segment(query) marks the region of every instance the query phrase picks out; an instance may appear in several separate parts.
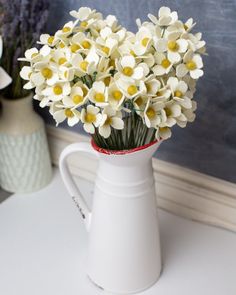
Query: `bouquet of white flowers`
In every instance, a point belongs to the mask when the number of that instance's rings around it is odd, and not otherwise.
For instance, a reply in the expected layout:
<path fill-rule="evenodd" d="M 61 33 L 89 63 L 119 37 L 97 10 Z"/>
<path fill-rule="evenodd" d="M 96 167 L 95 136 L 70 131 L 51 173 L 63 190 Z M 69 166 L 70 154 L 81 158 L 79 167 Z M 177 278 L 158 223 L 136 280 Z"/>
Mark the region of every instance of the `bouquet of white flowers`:
<path fill-rule="evenodd" d="M 35 99 L 40 101 L 40 107 L 50 106 L 50 112 L 58 124 L 67 119 L 69 127 L 81 122 L 85 131 L 91 134 L 96 144 L 103 148 L 120 150 L 137 147 L 148 143 L 156 139 L 166 139 L 171 136 L 171 127 L 176 126 L 184 127 L 195 119 L 196 102 L 192 100 L 195 89 L 196 82 L 203 74 L 203 65 L 201 54 L 205 54 L 205 43 L 201 38 L 201 33 L 192 34 L 191 31 L 195 24 L 191 18 L 184 23 L 178 19 L 177 11 L 172 12 L 168 7 L 161 7 L 158 13 L 158 17 L 148 14 L 149 21 L 143 23 L 137 19 L 138 32 L 135 34 L 120 26 L 115 16 L 109 15 L 104 19 L 100 13 L 87 7 L 82 7 L 77 11 L 69 12 L 77 20 L 68 22 L 52 36 L 47 34 L 42 34 L 38 43 L 43 45 L 40 50 L 33 48 L 26 51 L 25 58 L 20 59 L 29 62 L 30 66 L 24 66 L 20 74 L 22 78 L 29 81 L 24 85 L 25 90 L 35 88 Z"/>

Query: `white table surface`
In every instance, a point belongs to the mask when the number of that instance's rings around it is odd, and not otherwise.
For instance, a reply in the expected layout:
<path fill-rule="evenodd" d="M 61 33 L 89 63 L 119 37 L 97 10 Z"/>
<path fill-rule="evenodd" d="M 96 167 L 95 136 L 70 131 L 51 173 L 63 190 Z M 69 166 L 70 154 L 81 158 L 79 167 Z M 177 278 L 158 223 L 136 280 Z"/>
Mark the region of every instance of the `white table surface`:
<path fill-rule="evenodd" d="M 94 286 L 86 276 L 86 261 L 87 235 L 80 214 L 65 190 L 57 170 L 51 184 L 41 191 L 31 194 L 15 194 L 0 205 L 0 295 L 92 295 L 109 294 Z M 154 286 L 144 292 L 138 294 L 150 295 L 236 295 L 236 234 L 230 232 L 187 220 L 159 210 L 163 260 L 164 266 L 162 276 Z M 92 184 L 81 181 L 82 190 L 91 195 Z"/>

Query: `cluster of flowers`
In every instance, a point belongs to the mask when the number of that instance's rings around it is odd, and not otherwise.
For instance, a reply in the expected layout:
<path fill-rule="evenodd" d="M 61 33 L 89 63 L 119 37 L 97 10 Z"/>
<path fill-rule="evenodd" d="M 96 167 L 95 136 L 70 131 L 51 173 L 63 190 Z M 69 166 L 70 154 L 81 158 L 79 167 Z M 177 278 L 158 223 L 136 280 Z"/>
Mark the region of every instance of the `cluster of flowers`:
<path fill-rule="evenodd" d="M 191 18 L 184 23 L 178 19 L 177 11 L 172 12 L 168 7 L 161 7 L 158 13 L 158 17 L 148 14 L 150 21 L 142 23 L 137 19 L 138 30 L 136 34 L 128 31 L 119 25 L 115 16 L 110 15 L 103 19 L 102 14 L 85 6 L 76 11 L 69 12 L 77 20 L 68 22 L 52 36 L 45 34 L 41 35 L 39 43 L 43 45 L 40 50 L 33 48 L 26 51 L 25 57 L 19 60 L 30 62 L 30 66 L 24 66 L 20 74 L 22 78 L 29 81 L 24 85 L 25 90 L 35 88 L 35 99 L 40 101 L 40 107 L 50 106 L 50 111 L 57 123 L 67 120 L 70 127 L 82 121 L 85 131 L 92 134 L 97 130 L 102 137 L 106 138 L 110 136 L 112 129 L 124 129 L 124 115 L 134 112 L 142 118 L 144 124 L 149 128 L 155 128 L 157 138 L 168 138 L 171 134 L 170 128 L 176 124 L 181 127 L 185 127 L 188 122 L 192 122 L 195 117 L 196 102 L 192 100 L 195 89 L 196 82 L 203 74 L 203 65 L 201 54 L 205 54 L 205 43 L 201 38 L 201 33 L 193 34 L 191 30 L 195 24 Z"/>

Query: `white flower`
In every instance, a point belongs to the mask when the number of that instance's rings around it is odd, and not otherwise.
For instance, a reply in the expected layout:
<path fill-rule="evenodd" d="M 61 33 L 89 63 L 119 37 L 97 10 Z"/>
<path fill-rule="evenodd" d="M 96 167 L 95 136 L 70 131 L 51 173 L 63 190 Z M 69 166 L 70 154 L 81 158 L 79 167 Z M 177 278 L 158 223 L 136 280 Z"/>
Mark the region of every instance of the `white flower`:
<path fill-rule="evenodd" d="M 156 93 L 154 97 L 151 97 L 151 101 L 154 102 L 158 102 L 156 101 L 161 102 L 159 101 L 167 102 L 169 99 L 171 95 L 171 91 L 168 86 L 169 85 L 165 85 L 165 86 L 159 89 Z"/>
<path fill-rule="evenodd" d="M 167 84 L 170 88 L 172 93 L 173 99 L 180 103 L 180 105 L 188 109 L 192 107 L 192 103 L 190 98 L 186 96 L 186 95 L 188 88 L 187 84 L 183 81 L 181 79 L 180 81 L 175 77 L 170 77 L 167 82 Z"/>
<path fill-rule="evenodd" d="M 155 54 L 155 58 L 156 64 L 152 69 L 155 75 L 157 76 L 161 76 L 165 74 L 168 74 L 172 68 L 173 64 L 171 62 L 166 56 L 165 54 L 156 52 Z"/>
<path fill-rule="evenodd" d="M 108 57 L 112 55 L 115 49 L 117 49 L 118 41 L 116 39 L 112 38 L 107 38 L 104 42 L 104 40 L 100 38 L 101 39 L 97 39 L 98 45 L 98 50 L 99 54 L 103 56 Z"/>
<path fill-rule="evenodd" d="M 117 86 L 114 82 L 110 84 L 108 88 L 108 99 L 110 106 L 116 110 L 119 110 L 121 106 L 125 99 L 125 97 L 124 95 Z"/>
<path fill-rule="evenodd" d="M 157 19 L 154 15 L 150 14 L 148 14 L 149 19 L 155 24 L 158 24 L 160 26 L 167 26 L 173 23 L 178 20 L 178 15 L 176 11 L 171 12 L 170 8 L 166 7 L 161 7 L 159 10 L 158 15 L 159 19 Z"/>
<path fill-rule="evenodd" d="M 177 119 L 181 114 L 181 107 L 178 103 L 174 101 L 169 101 L 171 102 L 167 102 L 164 109 L 164 114 L 163 114 L 165 118 L 163 121 L 163 122 L 158 123 L 159 127 L 171 127 L 175 125 L 177 121 Z"/>
<path fill-rule="evenodd" d="M 133 98 L 143 93 L 145 93 L 146 89 L 144 82 L 142 80 L 140 81 L 133 81 L 121 79 L 118 79 L 116 83 L 118 87 L 124 94 L 128 99 Z"/>
<path fill-rule="evenodd" d="M 95 11 L 96 10 L 91 10 L 90 8 L 86 7 L 82 7 L 77 11 L 74 10 L 70 12 L 70 15 L 74 17 L 75 18 L 76 18 L 81 21 L 85 21 L 85 20 L 89 19 L 89 17 L 93 15 Z"/>
<path fill-rule="evenodd" d="M 156 96 L 156 93 L 160 90 L 161 86 L 161 85 L 160 81 L 156 79 L 154 75 L 150 75 L 149 77 L 145 79 L 144 84 L 145 82 L 146 91 L 148 96 Z"/>
<path fill-rule="evenodd" d="M 167 57 L 170 62 L 174 64 L 179 62 L 181 59 L 181 54 L 185 53 L 187 51 L 188 45 L 188 41 L 182 38 L 179 38 L 179 33 L 174 32 L 170 32 L 172 33 L 169 33 L 167 39 L 165 38 L 159 39 L 156 43 L 156 49 L 160 52 L 167 52 Z"/>
<path fill-rule="evenodd" d="M 156 138 L 159 139 L 159 138 L 165 140 L 169 138 L 170 138 L 172 133 L 170 128 L 168 127 L 158 127 L 156 133 Z"/>
<path fill-rule="evenodd" d="M 135 109 L 136 113 L 142 117 L 143 117 L 146 106 L 149 98 L 147 96 L 141 95 L 137 97 L 133 100 L 133 102 Z"/>
<path fill-rule="evenodd" d="M 45 83 L 46 83 L 51 86 L 55 84 L 59 79 L 58 73 L 57 72 L 55 68 L 50 64 L 42 62 L 35 64 L 35 68 L 33 72 L 30 76 L 30 80 L 34 83 L 35 86 L 39 86 Z"/>
<path fill-rule="evenodd" d="M 161 117 L 160 116 L 161 112 L 160 112 L 163 108 L 164 106 L 162 102 L 151 103 L 149 99 L 144 112 L 144 119 L 146 124 L 148 128 L 154 127 L 154 128 L 158 126 L 156 125 L 159 125 L 161 121 Z"/>
<path fill-rule="evenodd" d="M 72 21 L 70 21 L 66 23 L 61 30 L 58 30 L 55 35 L 55 38 L 64 38 L 69 36 L 73 31 L 74 27 L 77 23 L 75 21 L 75 23 Z"/>
<path fill-rule="evenodd" d="M 41 44 L 47 45 L 52 47 L 56 45 L 59 41 L 56 37 L 55 39 L 55 36 L 52 36 L 48 34 L 41 34 L 40 39 L 41 40 L 36 43 Z"/>
<path fill-rule="evenodd" d="M 72 65 L 75 69 L 79 76 L 83 76 L 85 74 L 92 74 L 96 71 L 96 67 L 99 61 L 99 56 L 93 51 L 95 50 L 90 50 L 89 54 L 87 55 L 85 59 L 84 59 L 80 53 L 76 53 L 73 57 L 71 61 Z"/>
<path fill-rule="evenodd" d="M 24 58 L 20 58 L 17 60 L 22 61 L 30 62 L 34 63 L 40 61 L 42 57 L 41 57 L 37 48 L 32 48 L 25 51 L 25 56 Z"/>
<path fill-rule="evenodd" d="M 94 134 L 95 132 L 95 127 L 98 127 L 101 121 L 102 116 L 98 107 L 95 107 L 91 105 L 88 105 L 86 109 L 84 108 L 82 109 L 81 114 L 81 120 L 84 124 L 83 125 L 84 130 L 88 133 Z"/>
<path fill-rule="evenodd" d="M 89 95 L 89 100 L 95 104 L 96 106 L 105 107 L 107 104 L 108 106 L 108 90 L 104 83 L 105 82 L 100 81 L 98 82 L 94 82 L 92 87 L 89 92 L 88 97 Z"/>
<path fill-rule="evenodd" d="M 55 84 L 56 85 L 46 87 L 42 92 L 43 95 L 47 96 L 50 100 L 54 101 L 58 101 L 63 99 L 63 97 L 70 95 L 71 89 L 70 83 L 68 82 L 65 83 L 59 82 Z"/>
<path fill-rule="evenodd" d="M 148 51 L 151 46 L 153 40 L 152 39 L 153 36 L 149 29 L 146 27 L 141 27 L 137 33 L 136 36 L 136 41 L 134 45 L 133 50 L 134 51 L 136 55 L 143 55 Z"/>
<path fill-rule="evenodd" d="M 103 110 L 102 115 L 101 121 L 99 127 L 99 132 L 104 138 L 108 138 L 110 136 L 111 132 L 111 126 L 112 128 L 120 130 L 124 128 L 124 121 L 123 123 L 121 112 L 118 112 L 108 106 Z"/>
<path fill-rule="evenodd" d="M 71 89 L 71 91 L 70 96 L 65 96 L 62 100 L 63 104 L 67 107 L 72 108 L 76 107 L 76 108 L 83 105 L 87 102 L 88 98 L 88 97 L 86 94 L 84 97 L 84 93 L 82 88 L 78 86 L 73 86 Z"/>
<path fill-rule="evenodd" d="M 183 77 L 189 72 L 192 79 L 197 79 L 202 76 L 203 76 L 203 69 L 202 71 L 203 63 L 200 54 L 194 54 L 190 49 L 185 55 L 183 59 L 183 61 L 184 63 L 178 65 L 176 69 L 176 73 L 177 77 Z"/>
<path fill-rule="evenodd" d="M 68 125 L 72 127 L 73 126 L 79 123 L 80 117 L 80 113 L 78 110 L 71 108 L 66 108 L 62 105 L 57 106 L 58 110 L 53 113 L 53 117 L 57 123 L 57 125 L 67 119 L 67 121 Z"/>
<path fill-rule="evenodd" d="M 88 38 L 87 37 L 83 32 L 79 32 L 73 36 L 72 39 L 72 43 L 79 45 L 79 47 L 86 50 L 86 49 L 89 50 L 92 46 L 93 42 Z"/>
<path fill-rule="evenodd" d="M 129 79 L 139 80 L 143 79 L 145 75 L 144 71 L 144 67 L 136 64 L 135 58 L 132 55 L 128 56 L 123 56 L 119 62 L 117 62 L 117 67 L 120 73 L 121 73 L 121 77 L 125 79 Z"/>

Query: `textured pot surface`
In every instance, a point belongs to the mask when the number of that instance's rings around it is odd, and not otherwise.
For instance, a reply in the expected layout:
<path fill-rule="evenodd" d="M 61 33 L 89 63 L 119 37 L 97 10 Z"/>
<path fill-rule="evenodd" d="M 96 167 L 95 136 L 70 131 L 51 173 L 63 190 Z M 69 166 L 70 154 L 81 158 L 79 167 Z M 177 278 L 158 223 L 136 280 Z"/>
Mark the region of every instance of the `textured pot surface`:
<path fill-rule="evenodd" d="M 0 186 L 4 189 L 11 192 L 30 192 L 38 190 L 48 184 L 51 179 L 52 171 L 44 123 L 40 116 L 34 112 L 32 102 L 32 95 L 21 99 L 13 100 L 8 100 L 1 98 L 2 108 L 2 112 L 0 118 Z"/>
<path fill-rule="evenodd" d="M 93 282 L 105 290 L 117 293 L 133 293 L 141 291 L 153 285 L 159 277 L 161 270 L 161 260 L 159 234 L 153 173 L 151 158 L 160 143 L 158 142 L 144 148 L 125 153 L 105 153 L 98 149 L 96 150 L 86 143 L 80 143 L 71 145 L 64 150 L 61 156 L 60 163 L 61 174 L 67 188 L 74 199 L 84 218 L 85 224 L 89 232 L 88 267 L 87 273 Z M 100 158 L 95 184 L 93 206 L 92 212 L 87 208 L 85 200 L 81 196 L 69 174 L 65 161 L 68 155 L 77 151 L 82 151 L 93 154 Z"/>

